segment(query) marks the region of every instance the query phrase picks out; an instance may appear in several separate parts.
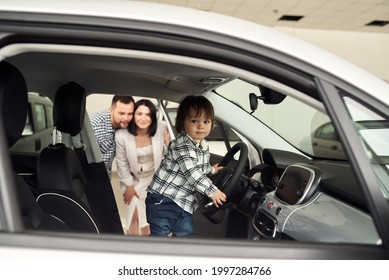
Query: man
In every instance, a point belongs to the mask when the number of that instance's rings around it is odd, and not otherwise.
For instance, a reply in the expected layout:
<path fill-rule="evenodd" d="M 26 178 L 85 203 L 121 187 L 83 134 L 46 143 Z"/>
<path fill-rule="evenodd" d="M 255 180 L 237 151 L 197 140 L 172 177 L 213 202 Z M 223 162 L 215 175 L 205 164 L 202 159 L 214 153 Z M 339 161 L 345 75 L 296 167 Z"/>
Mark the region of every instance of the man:
<path fill-rule="evenodd" d="M 110 108 L 106 110 L 93 114 L 90 119 L 93 129 L 97 139 L 108 174 L 110 179 L 112 172 L 112 164 L 115 153 L 115 133 L 118 129 L 127 127 L 133 117 L 134 107 L 135 102 L 132 96 L 124 96 L 114 95 Z"/>

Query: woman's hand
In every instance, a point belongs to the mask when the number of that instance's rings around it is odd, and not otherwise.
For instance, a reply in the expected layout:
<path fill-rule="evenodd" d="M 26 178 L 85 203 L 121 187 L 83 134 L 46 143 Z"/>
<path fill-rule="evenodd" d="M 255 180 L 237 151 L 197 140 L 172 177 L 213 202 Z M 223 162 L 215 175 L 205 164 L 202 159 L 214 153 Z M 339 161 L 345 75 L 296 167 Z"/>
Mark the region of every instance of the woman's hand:
<path fill-rule="evenodd" d="M 212 195 L 211 199 L 216 207 L 218 207 L 222 205 L 223 205 L 224 202 L 226 202 L 226 196 L 222 191 L 218 190 L 217 190 L 213 196 Z"/>
<path fill-rule="evenodd" d="M 128 205 L 131 201 L 134 196 L 137 196 L 135 197 L 139 198 L 139 196 L 136 191 L 135 188 L 135 186 L 131 185 L 133 186 L 128 186 L 125 191 L 123 195 L 123 197 L 124 203 Z"/>

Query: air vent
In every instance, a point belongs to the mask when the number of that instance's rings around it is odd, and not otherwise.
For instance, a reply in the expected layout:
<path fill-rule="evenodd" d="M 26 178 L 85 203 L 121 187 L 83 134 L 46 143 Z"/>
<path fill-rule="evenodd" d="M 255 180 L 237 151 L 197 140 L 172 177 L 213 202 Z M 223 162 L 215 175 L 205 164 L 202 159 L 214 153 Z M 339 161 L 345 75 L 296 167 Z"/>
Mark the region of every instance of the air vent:
<path fill-rule="evenodd" d="M 261 210 L 256 213 L 253 219 L 253 224 L 254 228 L 258 231 L 259 234 L 266 238 L 274 238 L 276 233 L 277 221 L 271 216 L 265 212 Z"/>
<path fill-rule="evenodd" d="M 284 15 L 277 20 L 282 21 L 298 21 L 304 17 L 305 16 L 289 15 Z"/>

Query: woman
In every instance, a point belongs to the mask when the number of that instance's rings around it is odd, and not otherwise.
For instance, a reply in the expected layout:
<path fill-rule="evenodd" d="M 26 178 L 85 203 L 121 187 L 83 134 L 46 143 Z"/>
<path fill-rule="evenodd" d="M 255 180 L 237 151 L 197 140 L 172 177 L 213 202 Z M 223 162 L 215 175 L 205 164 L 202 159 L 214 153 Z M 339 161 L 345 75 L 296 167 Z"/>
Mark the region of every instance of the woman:
<path fill-rule="evenodd" d="M 159 166 L 161 162 L 164 150 L 170 141 L 170 136 L 165 123 L 157 120 L 157 109 L 150 100 L 142 99 L 135 103 L 134 112 L 134 116 L 127 129 L 121 129 L 117 131 L 115 136 L 116 144 L 116 159 L 118 175 L 120 180 L 120 185 L 126 207 L 128 231 L 127 234 L 134 235 L 149 235 L 149 226 L 147 222 L 145 209 L 146 189 L 152 179 L 154 172 Z"/>

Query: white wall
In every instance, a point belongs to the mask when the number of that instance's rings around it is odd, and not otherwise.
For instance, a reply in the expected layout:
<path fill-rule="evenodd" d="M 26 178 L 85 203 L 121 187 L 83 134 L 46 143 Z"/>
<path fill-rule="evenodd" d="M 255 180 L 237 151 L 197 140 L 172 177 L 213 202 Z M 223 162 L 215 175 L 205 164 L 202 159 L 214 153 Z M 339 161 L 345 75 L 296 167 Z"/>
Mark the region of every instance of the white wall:
<path fill-rule="evenodd" d="M 346 59 L 362 68 L 383 79 L 389 81 L 389 34 L 379 33 L 370 33 L 322 30 L 304 29 L 300 29 L 284 27 L 277 27 L 276 29 L 280 31 L 304 40 L 334 53 L 337 55 Z"/>
<path fill-rule="evenodd" d="M 86 104 L 86 109 L 90 117 L 91 113 L 92 113 L 104 110 L 108 110 L 110 106 L 112 101 L 113 95 L 106 95 L 92 94 L 87 97 Z"/>

